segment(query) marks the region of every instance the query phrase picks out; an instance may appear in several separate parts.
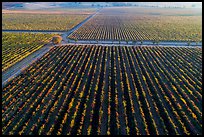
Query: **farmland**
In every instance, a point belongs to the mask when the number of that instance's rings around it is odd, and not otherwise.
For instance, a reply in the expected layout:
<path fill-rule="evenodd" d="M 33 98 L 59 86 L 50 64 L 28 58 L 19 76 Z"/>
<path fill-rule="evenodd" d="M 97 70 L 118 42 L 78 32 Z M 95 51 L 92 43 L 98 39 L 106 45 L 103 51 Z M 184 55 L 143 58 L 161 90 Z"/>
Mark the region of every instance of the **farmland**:
<path fill-rule="evenodd" d="M 155 8 L 146 10 L 138 8 L 129 8 L 125 9 L 117 8 L 109 8 L 99 11 L 98 15 L 88 21 L 81 27 L 68 37 L 72 39 L 83 40 L 115 40 L 122 41 L 120 40 L 127 41 L 143 41 L 147 40 L 154 41 L 194 41 L 198 42 L 202 41 L 202 14 L 197 11 L 191 13 L 187 10 L 175 10 L 153 9 Z M 177 15 L 175 11 L 178 11 Z"/>
<path fill-rule="evenodd" d="M 202 48 L 147 47 L 137 46 L 133 47 L 121 46 L 101 46 L 79 45 L 68 45 L 64 46 L 54 47 L 40 59 L 35 62 L 15 78 L 9 81 L 2 90 L 2 133 L 4 134 L 61 135 L 77 135 L 91 135 L 110 135 L 124 134 L 133 135 L 145 135 L 149 134 L 154 135 L 177 135 L 202 134 Z"/>
<path fill-rule="evenodd" d="M 30 2 L 2 3 L 2 17 L 2 135 L 9 135 L 202 135 L 202 14 L 202 3 L 191 3 L 185 4 L 162 2 L 155 3 L 103 2 L 91 3 L 73 2 L 69 3 L 63 2 Z M 58 37 L 60 43 L 51 43 Z"/>
<path fill-rule="evenodd" d="M 5 14 L 9 14 L 7 13 L 12 14 L 10 13 L 15 14 L 20 14 L 24 13 L 29 14 L 59 14 L 57 15 L 64 14 L 79 15 L 79 14 L 83 15 L 87 15 L 92 14 L 96 12 L 96 8 L 57 8 L 53 9 L 49 9 L 33 10 L 28 10 L 24 9 L 18 10 L 20 9 L 16 10 L 13 9 L 13 10 L 2 9 L 2 13 Z"/>
<path fill-rule="evenodd" d="M 109 8 L 105 8 L 101 10 L 100 14 L 103 15 L 135 15 L 152 15 L 169 16 L 202 16 L 202 11 L 200 9 L 184 8 L 160 8 L 142 7 L 113 7 L 115 8 L 111 7 Z"/>
<path fill-rule="evenodd" d="M 43 47 L 43 45 L 48 43 L 51 39 L 54 34 L 41 34 L 23 33 L 9 33 L 3 32 L 2 35 L 2 71 L 6 71 L 5 70 L 21 60 L 27 57 L 27 56 Z"/>
<path fill-rule="evenodd" d="M 81 22 L 89 16 L 89 15 L 78 14 L 74 15 L 70 14 L 42 14 L 30 13 L 32 14 L 24 13 L 20 13 L 16 14 L 10 13 L 6 13 L 8 14 L 2 14 L 2 29 L 15 30 L 43 30 L 65 31 L 69 30 Z"/>

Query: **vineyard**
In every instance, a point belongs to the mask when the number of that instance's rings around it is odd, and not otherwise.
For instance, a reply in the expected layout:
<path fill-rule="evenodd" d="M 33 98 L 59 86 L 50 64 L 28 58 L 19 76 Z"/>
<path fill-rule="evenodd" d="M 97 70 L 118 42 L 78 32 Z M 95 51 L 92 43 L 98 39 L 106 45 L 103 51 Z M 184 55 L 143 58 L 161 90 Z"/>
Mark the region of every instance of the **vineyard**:
<path fill-rule="evenodd" d="M 129 41 L 143 41 L 147 40 L 154 41 L 193 41 L 198 42 L 202 41 L 202 13 L 200 10 L 182 9 L 175 9 L 153 8 L 148 8 L 148 10 L 144 8 L 123 8 L 105 8 L 101 10 L 98 14 L 87 22 L 81 27 L 68 37 L 72 39 L 83 40 L 106 40 Z"/>
<path fill-rule="evenodd" d="M 23 33 L 10 33 L 2 32 L 2 71 L 6 71 L 5 70 L 13 65 L 26 57 L 32 53 L 43 47 L 43 45 L 48 43 L 51 39 L 54 34 L 41 34 Z"/>
<path fill-rule="evenodd" d="M 9 81 L 2 90 L 2 134 L 7 134 L 56 135 L 110 135 L 126 134 L 131 135 L 189 135 L 202 134 L 202 48 L 193 48 L 153 47 L 131 47 L 119 46 L 111 47 L 107 46 L 75 45 L 54 47 L 40 59 L 35 62 L 15 78 Z"/>
<path fill-rule="evenodd" d="M 26 13 L 27 14 L 58 14 L 58 15 L 62 14 L 77 15 L 79 14 L 84 15 L 88 15 L 93 14 L 95 13 L 97 9 L 95 8 L 85 8 L 79 7 L 81 8 L 62 8 L 48 9 L 34 10 L 36 9 L 28 10 L 25 9 L 21 10 L 14 10 L 10 9 L 8 10 L 6 9 L 2 9 L 2 13 L 5 14 L 11 13 L 12 14 Z"/>
<path fill-rule="evenodd" d="M 103 15 L 111 15 L 109 14 L 116 15 L 150 15 L 167 16 L 202 16 L 202 11 L 200 9 L 194 8 L 196 9 L 186 8 L 162 8 L 140 7 L 108 7 L 110 8 L 105 8 L 101 9 L 101 10 L 100 14 Z"/>
<path fill-rule="evenodd" d="M 60 14 L 31 14 L 23 13 L 20 13 L 16 14 L 2 14 L 2 29 L 21 30 L 49 30 L 62 31 L 66 31 L 71 29 L 78 24 L 88 17 L 90 15 L 77 14 L 79 15 Z"/>

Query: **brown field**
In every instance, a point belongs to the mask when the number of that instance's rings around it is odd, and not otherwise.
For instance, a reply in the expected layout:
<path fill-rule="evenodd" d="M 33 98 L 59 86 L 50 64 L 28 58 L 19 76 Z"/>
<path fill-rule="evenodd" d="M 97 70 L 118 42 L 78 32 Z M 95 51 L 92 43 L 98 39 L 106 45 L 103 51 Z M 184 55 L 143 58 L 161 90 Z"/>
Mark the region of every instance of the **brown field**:
<path fill-rule="evenodd" d="M 93 9 L 90 10 L 86 9 L 80 9 L 82 10 L 78 9 L 66 9 L 64 10 L 58 9 L 54 10 L 55 11 L 51 10 L 2 10 L 2 13 L 5 14 L 11 13 L 15 14 L 20 13 L 35 14 L 92 14 L 96 11 Z"/>

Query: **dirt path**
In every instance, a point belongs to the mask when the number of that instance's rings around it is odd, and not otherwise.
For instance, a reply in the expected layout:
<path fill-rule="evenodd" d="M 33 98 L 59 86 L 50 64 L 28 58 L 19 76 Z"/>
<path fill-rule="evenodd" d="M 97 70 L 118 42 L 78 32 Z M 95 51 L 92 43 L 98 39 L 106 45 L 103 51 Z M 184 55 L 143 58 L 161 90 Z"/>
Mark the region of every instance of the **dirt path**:
<path fill-rule="evenodd" d="M 20 74 L 21 71 L 30 65 L 35 61 L 41 57 L 46 53 L 47 53 L 52 46 L 45 46 L 43 47 L 30 55 L 19 62 L 18 62 L 14 65 L 6 70 L 7 71 L 2 72 L 2 88 L 5 85 L 8 80 L 9 79 L 13 78 L 19 74 Z"/>

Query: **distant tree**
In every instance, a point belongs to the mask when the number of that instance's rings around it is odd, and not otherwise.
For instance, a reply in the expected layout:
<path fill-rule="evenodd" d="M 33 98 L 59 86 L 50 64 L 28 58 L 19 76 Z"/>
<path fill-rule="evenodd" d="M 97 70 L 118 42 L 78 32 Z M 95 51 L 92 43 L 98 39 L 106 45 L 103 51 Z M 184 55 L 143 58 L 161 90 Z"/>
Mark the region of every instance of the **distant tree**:
<path fill-rule="evenodd" d="M 157 45 L 159 44 L 159 40 L 156 41 Z"/>
<path fill-rule="evenodd" d="M 142 46 L 143 42 L 141 39 L 141 44 Z"/>
<path fill-rule="evenodd" d="M 136 40 L 133 40 L 132 43 L 135 44 L 136 44 Z"/>
<path fill-rule="evenodd" d="M 129 41 L 127 39 L 126 41 L 127 45 Z"/>
<path fill-rule="evenodd" d="M 57 44 L 61 43 L 62 39 L 62 37 L 58 35 L 54 36 L 53 35 L 52 42 L 53 44 Z"/>
<path fill-rule="evenodd" d="M 190 45 L 190 41 L 189 40 L 187 44 L 188 44 L 189 47 Z"/>
<path fill-rule="evenodd" d="M 78 40 L 79 39 L 77 39 L 78 38 L 74 39 L 75 41 L 75 45 Z"/>
<path fill-rule="evenodd" d="M 198 41 L 196 41 L 196 46 L 198 46 Z"/>
<path fill-rule="evenodd" d="M 196 4 L 192 4 L 191 7 L 196 7 Z"/>

